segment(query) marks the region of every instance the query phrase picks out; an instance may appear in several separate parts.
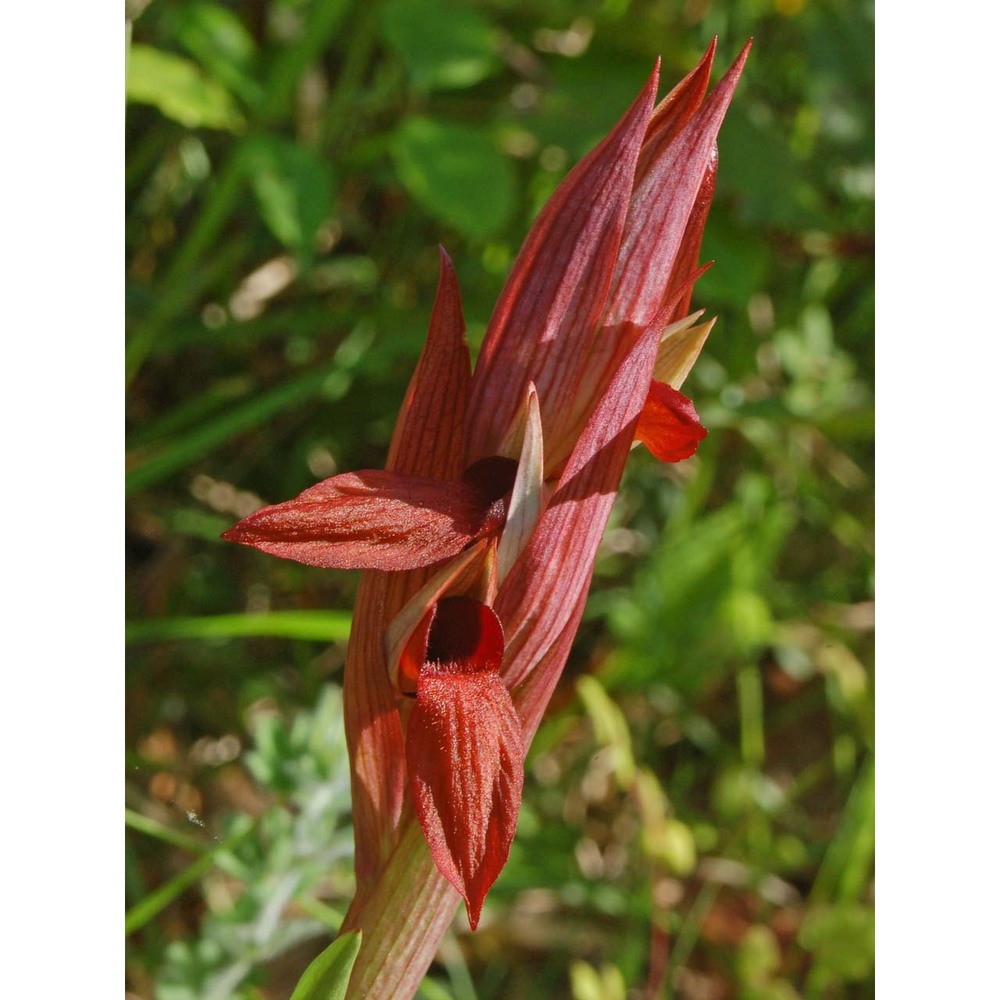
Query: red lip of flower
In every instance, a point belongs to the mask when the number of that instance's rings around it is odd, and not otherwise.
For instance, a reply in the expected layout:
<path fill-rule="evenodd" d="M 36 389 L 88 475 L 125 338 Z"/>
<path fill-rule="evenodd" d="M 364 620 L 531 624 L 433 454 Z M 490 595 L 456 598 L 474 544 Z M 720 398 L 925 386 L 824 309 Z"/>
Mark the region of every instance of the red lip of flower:
<path fill-rule="evenodd" d="M 633 439 L 667 462 L 689 457 L 706 434 L 690 401 L 678 391 L 712 326 L 686 316 L 717 168 L 716 137 L 748 53 L 749 45 L 706 99 L 714 42 L 696 68 L 656 107 L 657 70 L 616 127 L 565 179 L 531 228 L 491 318 L 474 373 L 470 372 L 459 293 L 452 265 L 442 250 L 441 275 L 426 345 L 400 412 L 385 470 L 341 474 L 307 490 L 294 500 L 261 509 L 222 537 L 318 567 L 363 569 L 345 675 L 345 704 L 352 761 L 359 888 L 346 927 L 378 924 L 414 811 L 439 872 L 464 895 L 473 929 L 485 896 L 507 859 L 519 808 L 524 754 L 558 677 L 580 620 L 596 553 Z M 365 988 L 408 984 L 409 965 L 392 980 L 384 955 Z"/>

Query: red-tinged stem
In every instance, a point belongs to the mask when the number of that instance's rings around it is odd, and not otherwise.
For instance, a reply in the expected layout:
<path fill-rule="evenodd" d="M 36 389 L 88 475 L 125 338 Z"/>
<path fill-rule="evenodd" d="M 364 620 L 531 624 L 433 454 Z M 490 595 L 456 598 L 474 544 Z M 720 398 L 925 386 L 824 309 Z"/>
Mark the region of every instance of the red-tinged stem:
<path fill-rule="evenodd" d="M 362 931 L 362 946 L 354 967 L 345 1000 L 406 1000 L 414 995 L 436 954 L 440 941 L 454 916 L 461 897 L 436 870 L 417 820 L 408 812 L 399 829 L 400 838 L 371 893 L 365 897 L 357 895 L 345 919 L 342 932 Z"/>
<path fill-rule="evenodd" d="M 345 727 L 352 768 L 352 794 L 356 852 L 357 900 L 363 899 L 379 874 L 381 866 L 394 845 L 406 787 L 405 752 L 397 705 L 384 665 L 383 636 L 387 594 L 394 581 L 388 573 L 366 572 L 361 575 L 345 669 Z"/>

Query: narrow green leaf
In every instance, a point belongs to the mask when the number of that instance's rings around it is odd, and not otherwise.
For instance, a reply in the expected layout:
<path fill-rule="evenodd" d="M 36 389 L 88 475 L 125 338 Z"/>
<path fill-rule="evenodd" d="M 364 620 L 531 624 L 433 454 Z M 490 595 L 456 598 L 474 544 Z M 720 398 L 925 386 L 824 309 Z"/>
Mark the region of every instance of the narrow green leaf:
<path fill-rule="evenodd" d="M 146 816 L 126 807 L 125 814 L 125 823 L 126 827 L 177 847 L 191 851 L 196 854 L 201 854 L 207 850 L 209 846 L 202 840 L 174 829 L 150 817 Z"/>
<path fill-rule="evenodd" d="M 839 825 L 825 853 L 808 900 L 812 906 L 831 902 L 848 903 L 862 896 L 870 880 L 875 844 L 875 768 L 872 756 L 868 756 L 862 764 L 842 814 Z"/>
<path fill-rule="evenodd" d="M 454 1000 L 452 994 L 443 986 L 435 980 L 428 977 L 423 980 L 418 989 L 417 995 L 425 1000 Z"/>
<path fill-rule="evenodd" d="M 635 779 L 635 765 L 628 722 L 618 705 L 613 701 L 599 680 L 591 675 L 583 675 L 577 682 L 576 689 L 593 727 L 597 742 L 608 750 L 611 755 L 613 771 L 620 787 L 624 789 L 630 788 Z"/>
<path fill-rule="evenodd" d="M 198 882 L 213 866 L 217 857 L 221 852 L 230 850 L 254 828 L 252 823 L 202 856 L 172 879 L 160 886 L 127 911 L 125 918 L 125 932 L 127 937 L 143 927 L 188 888 Z"/>
<path fill-rule="evenodd" d="M 361 947 L 361 932 L 354 932 L 339 937 L 310 964 L 300 979 L 292 995 L 290 1000 L 341 1000 L 345 997 L 353 966 Z"/>
<path fill-rule="evenodd" d="M 295 40 L 280 47 L 268 77 L 262 114 L 265 121 L 270 121 L 288 113 L 294 92 L 302 75 L 312 62 L 318 58 L 340 27 L 345 16 L 352 6 L 352 0 L 316 0 L 307 7 L 307 15 Z"/>
<path fill-rule="evenodd" d="M 292 140 L 272 135 L 260 135 L 248 141 L 246 152 L 248 173 L 265 223 L 279 241 L 302 256 L 311 256 L 319 227 L 332 214 L 334 178 L 329 164 L 315 151 Z"/>
<path fill-rule="evenodd" d="M 207 127 L 233 131 L 242 126 L 243 119 L 230 94 L 222 84 L 206 76 L 197 65 L 187 59 L 140 44 L 133 44 L 130 51 L 126 92 L 128 100 L 154 105 L 166 116 L 190 128 Z"/>
<path fill-rule="evenodd" d="M 280 611 L 264 614 L 235 614 L 199 617 L 184 617 L 133 621 L 126 624 L 126 641 L 130 643 L 171 640 L 227 639 L 266 636 L 323 642 L 346 641 L 350 631 L 351 613 L 344 611 Z"/>
<path fill-rule="evenodd" d="M 284 383 L 229 411 L 140 460 L 126 475 L 126 494 L 145 488 L 166 478 L 240 433 L 264 422 L 284 410 L 303 403 L 320 390 L 327 378 L 342 365 L 338 362 L 332 366 L 308 372 Z"/>

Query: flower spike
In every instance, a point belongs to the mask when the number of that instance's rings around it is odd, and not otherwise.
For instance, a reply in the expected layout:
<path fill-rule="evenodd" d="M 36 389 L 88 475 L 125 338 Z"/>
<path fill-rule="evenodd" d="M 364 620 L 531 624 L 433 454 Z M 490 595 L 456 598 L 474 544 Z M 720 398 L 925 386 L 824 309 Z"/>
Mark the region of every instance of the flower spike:
<path fill-rule="evenodd" d="M 342 928 L 365 933 L 347 997 L 412 996 L 462 895 L 474 930 L 487 894 L 508 859 L 521 799 L 525 753 L 560 676 L 581 619 L 599 547 L 632 444 L 642 441 L 657 457 L 673 463 L 692 454 L 706 434 L 691 400 L 679 392 L 713 325 L 689 310 L 705 226 L 718 170 L 717 137 L 750 46 L 709 92 L 714 40 L 696 67 L 657 105 L 658 68 L 607 137 L 567 175 L 532 226 L 490 319 L 473 373 L 455 271 L 444 251 L 426 345 L 407 390 L 393 434 L 385 470 L 338 474 L 287 502 L 260 509 L 225 533 L 224 538 L 317 567 L 363 569 L 345 664 L 345 719 L 352 772 L 357 892 Z"/>

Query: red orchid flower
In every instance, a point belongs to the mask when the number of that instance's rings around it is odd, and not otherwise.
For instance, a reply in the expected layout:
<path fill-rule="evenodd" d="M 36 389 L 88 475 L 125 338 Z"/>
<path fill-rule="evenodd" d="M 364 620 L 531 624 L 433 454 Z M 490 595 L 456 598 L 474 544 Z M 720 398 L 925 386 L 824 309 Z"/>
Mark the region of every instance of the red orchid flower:
<path fill-rule="evenodd" d="M 750 45 L 707 97 L 714 42 L 696 68 L 657 105 L 657 70 L 616 127 L 566 178 L 533 224 L 491 318 L 474 372 L 470 372 L 459 293 L 452 265 L 442 250 L 441 275 L 426 345 L 400 410 L 385 470 L 340 474 L 288 501 L 258 510 L 222 537 L 318 567 L 363 569 L 347 658 L 343 693 L 352 771 L 358 888 L 344 928 L 365 932 L 351 982 L 351 996 L 407 997 L 418 984 L 454 911 L 457 888 L 475 930 L 485 897 L 507 860 L 520 805 L 524 756 L 558 679 L 580 620 L 598 548 L 629 452 L 635 440 L 669 463 L 691 456 L 706 433 L 690 400 L 679 391 L 712 326 L 687 315 L 717 169 L 716 138 Z"/>

